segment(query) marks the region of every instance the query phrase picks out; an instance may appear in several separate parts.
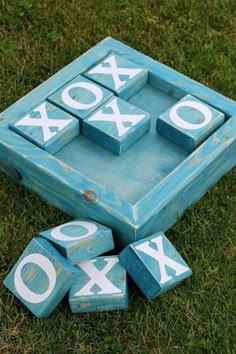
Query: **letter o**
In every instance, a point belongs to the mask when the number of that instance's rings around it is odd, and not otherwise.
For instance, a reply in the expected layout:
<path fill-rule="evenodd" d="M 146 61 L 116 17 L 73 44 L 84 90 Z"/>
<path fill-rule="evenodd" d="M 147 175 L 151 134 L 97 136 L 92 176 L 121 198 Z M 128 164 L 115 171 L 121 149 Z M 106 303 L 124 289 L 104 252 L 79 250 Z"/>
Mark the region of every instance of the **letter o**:
<path fill-rule="evenodd" d="M 193 101 L 185 101 L 177 104 L 171 109 L 170 114 L 170 120 L 178 126 L 184 129 L 195 130 L 203 128 L 205 126 L 211 121 L 212 117 L 212 113 L 210 109 L 205 105 L 201 103 Z M 181 107 L 190 107 L 194 108 L 199 111 L 203 114 L 205 119 L 202 123 L 198 123 L 194 124 L 187 122 L 178 115 L 177 110 Z"/>
<path fill-rule="evenodd" d="M 75 109 L 84 110 L 89 109 L 95 106 L 101 101 L 103 97 L 103 93 L 101 89 L 97 86 L 91 83 L 83 82 L 80 82 L 72 84 L 65 88 L 61 95 L 61 97 L 64 103 L 69 106 Z M 74 88 L 82 88 L 86 89 L 94 94 L 95 98 L 95 100 L 91 103 L 82 103 L 75 100 L 69 95 L 70 90 Z"/>
<path fill-rule="evenodd" d="M 93 234 L 97 231 L 97 226 L 94 224 L 90 222 L 84 221 L 73 221 L 66 224 L 61 225 L 52 230 L 51 235 L 54 238 L 60 241 L 73 241 L 82 239 L 87 237 Z M 65 235 L 61 230 L 62 228 L 66 226 L 71 226 L 69 225 L 83 227 L 86 229 L 87 229 L 87 233 L 85 235 L 79 236 L 74 236 L 76 237 Z"/>
<path fill-rule="evenodd" d="M 53 265 L 49 259 L 41 254 L 36 253 L 32 253 L 24 258 L 18 265 L 15 272 L 14 277 L 14 284 L 17 291 L 22 298 L 28 302 L 33 303 L 39 303 L 47 299 L 54 289 L 56 282 L 57 274 L 56 276 L 56 271 Z M 27 263 L 32 263 L 37 265 L 45 272 L 48 277 L 49 281 L 49 285 L 47 290 L 43 294 L 38 294 L 32 291 L 27 287 L 22 279 L 21 274 L 22 269 Z"/>

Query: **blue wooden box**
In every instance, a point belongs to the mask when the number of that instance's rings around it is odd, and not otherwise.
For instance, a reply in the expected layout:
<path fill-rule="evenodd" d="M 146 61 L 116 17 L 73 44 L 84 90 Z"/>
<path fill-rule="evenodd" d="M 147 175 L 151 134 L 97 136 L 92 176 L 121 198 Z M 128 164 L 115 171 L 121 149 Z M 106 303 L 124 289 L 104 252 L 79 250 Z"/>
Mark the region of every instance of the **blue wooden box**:
<path fill-rule="evenodd" d="M 36 193 L 47 202 L 63 210 L 74 217 L 87 217 L 112 228 L 117 243 L 123 246 L 161 230 L 165 232 L 188 207 L 207 192 L 208 188 L 236 164 L 236 102 L 229 99 L 123 44 L 111 38 L 107 38 L 101 42 L 0 114 L 0 166 L 1 170 Z M 79 75 L 83 75 L 111 53 L 115 53 L 148 70 L 148 81 L 139 91 L 125 101 L 149 113 L 151 117 L 151 129 L 123 154 L 118 157 L 80 134 L 55 154 L 50 154 L 14 131 L 10 127 L 17 117 L 26 115 L 34 107 Z M 225 115 L 225 122 L 196 149 L 191 153 L 156 132 L 156 121 L 159 116 L 188 94 L 189 94 L 221 112 Z"/>

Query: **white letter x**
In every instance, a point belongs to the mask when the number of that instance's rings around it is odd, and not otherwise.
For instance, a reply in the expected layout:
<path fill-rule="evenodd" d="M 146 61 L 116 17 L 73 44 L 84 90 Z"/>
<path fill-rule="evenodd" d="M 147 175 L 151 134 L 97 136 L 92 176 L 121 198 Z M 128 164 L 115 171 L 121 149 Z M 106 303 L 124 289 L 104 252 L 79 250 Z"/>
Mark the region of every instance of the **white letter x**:
<path fill-rule="evenodd" d="M 91 295 L 95 294 L 91 291 L 91 289 L 96 283 L 101 289 L 98 293 L 98 294 L 102 294 L 121 293 L 121 290 L 112 284 L 112 282 L 108 279 L 107 279 L 106 275 L 114 266 L 119 261 L 117 257 L 115 258 L 104 258 L 104 259 L 107 263 L 104 268 L 100 271 L 93 264 L 97 262 L 96 258 L 95 260 L 91 260 L 80 262 L 78 266 L 90 277 L 90 279 L 86 285 L 76 293 L 75 292 L 74 296 L 84 296 Z"/>
<path fill-rule="evenodd" d="M 58 133 L 56 132 L 51 132 L 49 128 L 50 127 L 55 127 L 60 131 L 66 127 L 66 126 L 72 122 L 72 119 L 48 119 L 48 117 L 46 107 L 46 102 L 45 102 L 39 106 L 35 109 L 34 108 L 34 112 L 39 112 L 41 117 L 42 118 L 31 118 L 30 114 L 27 115 L 23 118 L 17 122 L 16 121 L 15 126 L 38 126 L 42 127 L 43 132 L 44 142 L 46 142 Z"/>
<path fill-rule="evenodd" d="M 119 137 L 125 134 L 130 128 L 131 127 L 128 127 L 124 126 L 123 122 L 130 123 L 132 127 L 134 125 L 135 125 L 141 120 L 145 117 L 145 114 L 133 115 L 124 115 L 120 113 L 119 108 L 117 102 L 117 98 L 115 98 L 104 107 L 109 107 L 111 108 L 114 114 L 111 114 L 103 113 L 103 109 L 102 109 L 97 112 L 91 117 L 87 120 L 90 121 L 102 121 L 113 122 L 117 125 L 118 135 Z"/>
<path fill-rule="evenodd" d="M 124 76 L 128 76 L 130 79 L 134 77 L 142 71 L 144 69 L 124 68 L 118 68 L 117 65 L 116 59 L 114 54 L 104 60 L 103 63 L 98 65 L 89 71 L 89 74 L 108 74 L 112 75 L 115 85 L 115 89 L 119 89 L 122 86 L 128 81 L 126 80 L 121 80 L 119 76 L 124 75 Z M 106 63 L 105 64 L 109 63 L 110 67 L 107 67 L 102 64 Z"/>
<path fill-rule="evenodd" d="M 184 266 L 170 258 L 165 255 L 163 249 L 163 245 L 162 236 L 159 236 L 155 238 L 150 241 L 156 244 L 158 251 L 149 246 L 150 242 L 145 242 L 135 247 L 138 250 L 144 253 L 145 253 L 159 262 L 161 277 L 160 283 L 162 284 L 172 279 L 172 277 L 167 275 L 165 267 L 167 266 L 171 268 L 175 271 L 176 276 L 186 272 L 188 268 Z"/>

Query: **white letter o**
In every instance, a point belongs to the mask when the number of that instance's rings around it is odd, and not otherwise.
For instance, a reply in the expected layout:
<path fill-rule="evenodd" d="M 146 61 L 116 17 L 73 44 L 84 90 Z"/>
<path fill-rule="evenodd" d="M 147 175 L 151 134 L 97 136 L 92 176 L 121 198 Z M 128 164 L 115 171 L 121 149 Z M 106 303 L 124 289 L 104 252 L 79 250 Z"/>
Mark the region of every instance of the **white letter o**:
<path fill-rule="evenodd" d="M 195 130 L 203 128 L 205 126 L 211 121 L 212 117 L 212 113 L 210 109 L 205 105 L 201 103 L 193 101 L 186 101 L 178 103 L 174 106 L 170 112 L 170 120 L 178 126 L 184 129 Z M 205 119 L 202 123 L 198 123 L 194 124 L 187 122 L 180 117 L 179 116 L 177 112 L 177 110 L 181 107 L 190 107 L 194 108 L 199 111 L 203 114 Z"/>
<path fill-rule="evenodd" d="M 56 282 L 56 271 L 53 265 L 49 259 L 41 254 L 36 253 L 32 253 L 24 258 L 18 265 L 15 272 L 14 277 L 14 284 L 17 291 L 22 298 L 28 302 L 33 303 L 39 303 L 47 299 L 54 289 Z M 42 294 L 38 294 L 32 291 L 27 287 L 22 279 L 21 274 L 22 268 L 29 263 L 33 263 L 37 265 L 45 272 L 48 277 L 49 283 L 48 289 Z"/>
<path fill-rule="evenodd" d="M 101 101 L 103 97 L 103 93 L 101 89 L 97 86 L 93 84 L 85 82 L 79 82 L 70 85 L 63 90 L 61 97 L 64 103 L 72 108 L 82 110 L 89 109 L 95 106 Z M 93 93 L 95 96 L 95 100 L 91 103 L 82 103 L 75 100 L 69 95 L 69 91 L 73 88 L 78 88 L 80 87 L 86 89 Z"/>
<path fill-rule="evenodd" d="M 51 232 L 51 236 L 55 239 L 62 241 L 73 241 L 82 239 L 87 237 L 93 234 L 97 231 L 97 226 L 94 224 L 90 222 L 82 221 L 73 221 L 66 224 L 61 225 L 57 227 Z M 87 229 L 87 233 L 85 235 L 79 236 L 69 236 L 64 234 L 60 229 L 66 226 L 70 226 L 71 225 L 76 225 L 74 226 L 85 227 L 83 228 Z"/>

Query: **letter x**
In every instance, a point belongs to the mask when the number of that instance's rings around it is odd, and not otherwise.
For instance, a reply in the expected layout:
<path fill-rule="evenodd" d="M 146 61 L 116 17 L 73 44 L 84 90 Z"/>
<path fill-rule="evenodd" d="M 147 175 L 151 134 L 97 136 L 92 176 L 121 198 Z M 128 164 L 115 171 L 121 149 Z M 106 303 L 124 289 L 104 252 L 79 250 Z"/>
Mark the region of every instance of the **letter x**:
<path fill-rule="evenodd" d="M 102 64 L 100 64 L 95 67 L 89 71 L 89 74 L 105 74 L 112 75 L 114 82 L 116 91 L 118 89 L 125 84 L 127 80 L 121 80 L 120 77 L 121 75 L 128 76 L 130 79 L 134 77 L 142 71 L 144 69 L 124 68 L 118 68 L 116 60 L 115 55 L 111 55 L 111 56 L 104 60 Z M 110 67 L 104 66 L 103 64 L 105 63 L 110 65 Z"/>
<path fill-rule="evenodd" d="M 92 295 L 94 294 L 91 290 L 94 285 L 97 284 L 101 289 L 98 293 L 98 294 L 102 294 L 121 293 L 121 290 L 112 284 L 112 283 L 106 276 L 107 273 L 114 267 L 117 262 L 118 264 L 118 258 L 106 258 L 103 260 L 107 262 L 107 263 L 101 271 L 97 269 L 95 265 L 93 265 L 97 262 L 96 258 L 95 260 L 91 260 L 85 261 L 79 263 L 79 267 L 90 277 L 90 279 L 86 285 L 76 293 L 75 292 L 74 296 L 83 296 Z"/>
<path fill-rule="evenodd" d="M 159 236 L 155 238 L 150 241 L 156 244 L 158 250 L 153 249 L 155 248 L 150 247 L 150 242 L 145 242 L 135 247 L 138 250 L 148 255 L 158 261 L 161 275 L 161 278 L 160 283 L 162 284 L 172 279 L 172 277 L 167 275 L 165 266 L 166 267 L 167 266 L 171 268 L 175 271 L 176 276 L 186 272 L 188 268 L 175 261 L 164 254 L 163 247 L 163 243 L 162 236 Z"/>
<path fill-rule="evenodd" d="M 97 112 L 91 117 L 87 120 L 90 121 L 101 121 L 114 122 L 116 125 L 118 131 L 118 135 L 119 137 L 124 135 L 130 128 L 131 127 L 127 127 L 123 124 L 124 122 L 129 123 L 133 126 L 135 125 L 141 120 L 145 117 L 145 114 L 133 115 L 125 115 L 121 114 L 117 103 L 117 98 L 115 98 L 104 107 L 108 107 L 112 109 L 113 113 L 114 114 L 111 114 L 103 113 L 103 109 L 102 109 Z"/>
<path fill-rule="evenodd" d="M 39 112 L 41 117 L 42 118 L 32 118 L 29 114 L 17 122 L 16 121 L 15 126 L 37 126 L 42 127 L 43 132 L 44 142 L 46 142 L 58 133 L 56 132 L 51 132 L 49 128 L 52 127 L 57 128 L 59 132 L 60 131 L 66 127 L 66 126 L 72 122 L 72 119 L 48 119 L 48 117 L 46 107 L 46 102 L 38 106 L 35 110 L 34 108 L 34 112 Z"/>

